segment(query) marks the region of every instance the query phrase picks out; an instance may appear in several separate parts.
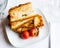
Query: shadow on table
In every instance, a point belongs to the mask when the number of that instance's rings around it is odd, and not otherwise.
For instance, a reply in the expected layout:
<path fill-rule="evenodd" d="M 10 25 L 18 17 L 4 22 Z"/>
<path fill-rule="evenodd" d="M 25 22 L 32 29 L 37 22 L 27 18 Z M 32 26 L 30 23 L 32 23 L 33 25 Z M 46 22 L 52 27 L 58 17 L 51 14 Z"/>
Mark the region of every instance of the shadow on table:
<path fill-rule="evenodd" d="M 12 45 L 9 41 L 6 33 L 5 26 L 7 20 L 6 19 L 8 18 L 5 18 L 2 22 L 2 29 L 5 40 L 9 45 Z"/>

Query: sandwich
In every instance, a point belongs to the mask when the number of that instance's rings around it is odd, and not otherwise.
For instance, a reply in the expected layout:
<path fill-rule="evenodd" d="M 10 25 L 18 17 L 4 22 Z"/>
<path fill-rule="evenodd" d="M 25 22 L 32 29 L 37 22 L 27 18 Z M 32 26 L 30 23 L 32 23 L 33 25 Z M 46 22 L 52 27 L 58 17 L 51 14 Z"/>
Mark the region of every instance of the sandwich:
<path fill-rule="evenodd" d="M 15 20 L 15 22 L 19 20 L 23 20 L 31 17 L 35 17 L 33 16 L 37 14 L 36 13 L 32 6 L 31 2 L 27 2 L 29 3 L 21 4 L 18 6 L 14 7 L 9 10 L 10 20 L 10 22 L 14 22 Z"/>
<path fill-rule="evenodd" d="M 19 28 L 17 30 L 18 33 L 20 33 L 27 30 L 31 30 L 33 28 L 38 28 L 44 26 L 44 25 L 43 21 L 42 16 L 41 16 L 37 14 L 38 15 L 34 18 L 35 19 L 23 25 Z"/>
<path fill-rule="evenodd" d="M 44 26 L 44 24 L 42 16 L 41 16 L 35 12 L 35 11 L 32 6 L 31 2 L 28 2 L 24 4 L 20 4 L 19 6 L 14 7 L 9 10 L 9 20 L 10 26 L 12 30 L 18 32 L 16 33 L 20 33 L 24 31 L 31 30 L 32 28 L 36 28 Z"/>

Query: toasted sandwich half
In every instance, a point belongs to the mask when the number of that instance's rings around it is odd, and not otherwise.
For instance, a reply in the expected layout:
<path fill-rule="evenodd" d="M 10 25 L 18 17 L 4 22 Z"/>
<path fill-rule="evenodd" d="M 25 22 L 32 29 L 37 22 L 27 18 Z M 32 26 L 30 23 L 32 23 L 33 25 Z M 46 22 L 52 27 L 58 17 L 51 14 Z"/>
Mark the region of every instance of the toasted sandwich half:
<path fill-rule="evenodd" d="M 34 18 L 35 19 L 31 21 L 26 23 L 16 30 L 19 34 L 20 33 L 23 31 L 29 30 L 33 28 L 38 28 L 44 26 L 44 24 L 42 16 L 38 15 Z"/>
<path fill-rule="evenodd" d="M 19 20 L 23 20 L 31 17 L 35 17 L 33 16 L 37 14 L 36 13 L 32 6 L 31 2 L 28 2 L 24 4 L 20 4 L 19 6 L 14 7 L 9 10 L 10 20 L 10 22 L 18 21 Z"/>

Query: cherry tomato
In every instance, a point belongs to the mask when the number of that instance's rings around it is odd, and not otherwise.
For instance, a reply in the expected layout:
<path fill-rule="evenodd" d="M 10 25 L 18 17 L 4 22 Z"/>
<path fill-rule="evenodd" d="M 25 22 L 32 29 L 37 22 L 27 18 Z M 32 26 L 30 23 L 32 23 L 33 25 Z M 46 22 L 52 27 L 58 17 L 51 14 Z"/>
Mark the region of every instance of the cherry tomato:
<path fill-rule="evenodd" d="M 34 28 L 29 31 L 29 35 L 33 37 L 36 36 L 38 36 L 39 32 L 38 29 Z"/>
<path fill-rule="evenodd" d="M 24 39 L 28 39 L 29 37 L 29 32 L 27 31 L 23 31 L 21 35 L 22 38 Z"/>

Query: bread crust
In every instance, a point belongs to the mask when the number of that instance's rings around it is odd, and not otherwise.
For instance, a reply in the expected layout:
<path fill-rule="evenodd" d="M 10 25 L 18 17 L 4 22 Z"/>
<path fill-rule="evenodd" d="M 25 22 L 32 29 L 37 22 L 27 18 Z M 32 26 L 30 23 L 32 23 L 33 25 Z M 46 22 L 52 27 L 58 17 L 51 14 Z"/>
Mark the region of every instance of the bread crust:
<path fill-rule="evenodd" d="M 20 4 L 17 6 L 13 7 L 9 9 L 9 13 L 10 15 L 10 11 L 19 7 L 21 7 L 28 4 L 31 4 L 31 2 L 28 2 L 24 4 Z"/>

